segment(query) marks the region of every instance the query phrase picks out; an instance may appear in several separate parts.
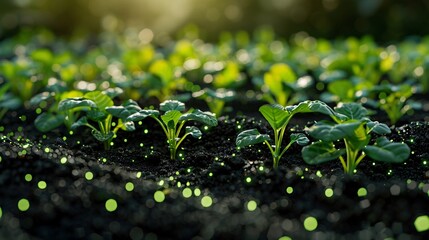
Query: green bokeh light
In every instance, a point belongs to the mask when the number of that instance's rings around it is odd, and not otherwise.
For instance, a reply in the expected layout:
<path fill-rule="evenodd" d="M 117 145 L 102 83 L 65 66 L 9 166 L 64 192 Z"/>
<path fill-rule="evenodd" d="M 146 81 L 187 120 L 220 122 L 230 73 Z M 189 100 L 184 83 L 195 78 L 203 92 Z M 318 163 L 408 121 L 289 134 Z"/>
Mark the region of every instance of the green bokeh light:
<path fill-rule="evenodd" d="M 131 182 L 127 182 L 125 186 L 125 189 L 129 192 L 133 191 L 134 189 L 134 184 Z"/>
<path fill-rule="evenodd" d="M 24 212 L 25 211 L 26 211 L 30 208 L 30 204 L 28 200 L 24 198 L 18 201 L 18 208 L 19 210 Z"/>
<path fill-rule="evenodd" d="M 38 188 L 43 190 L 44 189 L 47 187 L 47 183 L 44 181 L 39 181 L 38 184 Z"/>
<path fill-rule="evenodd" d="M 318 222 L 316 218 L 312 217 L 307 217 L 304 221 L 304 228 L 308 231 L 313 231 L 317 228 L 318 224 Z"/>
<path fill-rule="evenodd" d="M 165 199 L 165 194 L 161 191 L 156 191 L 154 194 L 154 200 L 159 203 L 162 203 Z"/>
<path fill-rule="evenodd" d="M 202 206 L 208 208 L 206 207 L 210 207 L 213 203 L 213 201 L 211 197 L 209 196 L 204 196 L 201 200 L 201 202 Z"/>
<path fill-rule="evenodd" d="M 185 188 L 184 190 L 183 188 L 182 194 L 184 198 L 190 198 L 192 195 L 192 190 L 189 188 Z"/>
<path fill-rule="evenodd" d="M 105 207 L 108 212 L 112 212 L 116 210 L 117 208 L 117 203 L 115 199 L 108 199 L 105 204 Z"/>
<path fill-rule="evenodd" d="M 417 217 L 415 221 L 414 220 L 414 225 L 417 231 L 420 232 L 426 231 L 429 230 L 429 216 L 425 215 Z"/>
<path fill-rule="evenodd" d="M 257 206 L 257 205 L 256 201 L 252 200 L 247 203 L 247 207 L 248 211 L 252 211 L 256 210 Z"/>

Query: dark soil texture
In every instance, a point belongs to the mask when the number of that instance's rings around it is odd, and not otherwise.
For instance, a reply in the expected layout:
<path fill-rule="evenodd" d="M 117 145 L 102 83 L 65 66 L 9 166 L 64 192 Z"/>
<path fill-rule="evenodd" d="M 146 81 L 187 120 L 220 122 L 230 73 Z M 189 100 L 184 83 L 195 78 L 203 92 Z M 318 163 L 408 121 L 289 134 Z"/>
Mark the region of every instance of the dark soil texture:
<path fill-rule="evenodd" d="M 199 126 L 204 131 L 201 139 L 186 138 L 179 152 L 180 160 L 170 161 L 165 136 L 155 121 L 146 120 L 133 132 L 119 132 L 111 150 L 104 150 L 101 143 L 96 142 L 89 131 L 82 129 L 71 135 L 63 128 L 44 134 L 36 131 L 33 126 L 34 114 L 26 112 L 10 112 L 2 122 L 0 148 L 0 239 L 238 239 L 423 239 L 428 236 L 428 231 L 419 232 L 415 225 L 417 217 L 429 215 L 429 149 L 429 123 L 422 116 L 428 116 L 426 111 L 413 119 L 406 119 L 392 128 L 391 140 L 407 142 L 412 151 L 411 158 L 402 164 L 392 165 L 374 162 L 367 158 L 359 165 L 357 174 L 350 176 L 343 174 L 340 161 L 333 161 L 319 166 L 306 165 L 301 156 L 301 146 L 294 145 L 281 160 L 279 170 L 273 170 L 271 157 L 267 147 L 261 144 L 248 148 L 236 149 L 235 138 L 240 131 L 252 128 L 271 134 L 268 124 L 259 119 L 242 116 L 220 118 L 218 127 L 206 128 Z M 307 118 L 297 118 L 291 124 L 287 136 L 294 132 L 303 132 L 305 125 L 311 124 Z M 30 204 L 26 208 L 25 199 Z M 316 218 L 317 225 L 311 223 Z"/>

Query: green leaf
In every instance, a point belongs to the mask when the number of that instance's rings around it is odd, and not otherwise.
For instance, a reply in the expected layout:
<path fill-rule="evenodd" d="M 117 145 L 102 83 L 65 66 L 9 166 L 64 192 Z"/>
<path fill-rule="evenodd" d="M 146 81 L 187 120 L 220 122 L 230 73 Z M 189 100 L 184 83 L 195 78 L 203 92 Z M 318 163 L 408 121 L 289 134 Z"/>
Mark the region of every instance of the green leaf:
<path fill-rule="evenodd" d="M 123 122 L 123 127 L 120 129 L 127 131 L 133 131 L 135 130 L 135 126 L 134 122 L 130 121 L 126 121 L 128 122 Z M 121 121 L 123 120 L 118 120 Z"/>
<path fill-rule="evenodd" d="M 175 127 L 179 121 L 179 120 L 182 115 L 182 114 L 180 111 L 176 110 L 169 110 L 171 111 L 167 111 L 163 116 L 162 114 L 161 118 L 166 125 L 167 125 L 169 129 L 171 129 Z"/>
<path fill-rule="evenodd" d="M 187 121 L 192 120 L 197 121 L 209 126 L 216 126 L 218 123 L 214 113 L 208 112 L 204 112 L 198 109 L 197 109 L 192 112 L 193 113 L 188 113 L 184 114 L 180 117 L 180 121 Z"/>
<path fill-rule="evenodd" d="M 139 121 L 144 119 L 150 116 L 157 116 L 159 115 L 159 111 L 155 110 L 150 110 L 144 109 L 129 116 L 124 120 L 129 121 Z"/>
<path fill-rule="evenodd" d="M 309 143 L 309 139 L 304 135 L 306 134 L 299 133 L 297 134 L 291 134 L 290 138 L 290 142 L 295 142 L 300 145 L 307 145 Z"/>
<path fill-rule="evenodd" d="M 202 136 L 202 133 L 197 127 L 193 126 L 187 126 L 186 129 L 186 133 L 191 133 L 189 134 L 193 136 L 191 137 L 198 138 Z"/>
<path fill-rule="evenodd" d="M 125 119 L 131 115 L 136 113 L 142 110 L 135 101 L 131 100 L 127 100 L 122 106 L 116 106 L 108 107 L 107 106 L 106 111 L 113 116 L 121 119 Z"/>
<path fill-rule="evenodd" d="M 84 95 L 84 98 L 91 100 L 95 103 L 97 108 L 101 111 L 105 111 L 106 108 L 109 107 L 113 106 L 114 104 L 112 100 L 109 96 L 105 94 L 100 91 L 92 91 L 94 92 L 89 92 Z"/>
<path fill-rule="evenodd" d="M 353 83 L 349 80 L 339 80 L 337 81 L 331 82 L 328 86 L 328 91 L 330 92 L 339 98 L 340 99 L 336 99 L 340 101 L 345 101 L 349 102 L 354 100 L 355 96 L 355 87 Z"/>
<path fill-rule="evenodd" d="M 399 163 L 403 162 L 409 158 L 410 152 L 410 148 L 404 143 L 391 142 L 385 137 L 381 137 L 376 140 L 375 145 L 371 146 L 366 146 L 363 151 L 371 158 L 377 161 L 392 163 Z"/>
<path fill-rule="evenodd" d="M 241 147 L 243 147 L 259 143 L 270 140 L 270 138 L 268 134 L 260 134 L 258 130 L 256 129 L 249 129 L 251 130 L 246 130 L 240 133 L 239 134 L 236 139 L 236 146 Z"/>
<path fill-rule="evenodd" d="M 105 120 L 108 115 L 109 114 L 104 111 L 100 111 L 98 109 L 94 110 L 91 110 L 87 112 L 87 117 L 92 120 L 95 121 L 99 122 Z"/>
<path fill-rule="evenodd" d="M 114 137 L 114 133 L 113 132 L 109 132 L 105 134 L 104 134 L 101 132 L 97 130 L 92 130 L 91 132 L 92 134 L 98 141 L 103 142 L 113 138 Z"/>
<path fill-rule="evenodd" d="M 173 110 L 180 111 L 180 112 L 185 110 L 185 104 L 179 101 L 175 100 L 169 100 L 162 102 L 160 105 L 160 110 L 165 112 Z"/>
<path fill-rule="evenodd" d="M 367 127 L 369 128 L 370 132 L 373 132 L 381 135 L 382 134 L 390 134 L 391 132 L 390 128 L 385 124 L 384 123 L 380 123 L 377 121 L 371 121 L 367 123 Z"/>
<path fill-rule="evenodd" d="M 93 108 L 97 108 L 97 106 L 92 100 L 81 98 L 69 98 L 64 100 L 63 100 L 59 103 L 58 108 L 58 110 L 63 112 L 66 111 L 76 108 L 81 108 L 85 109 Z"/>
<path fill-rule="evenodd" d="M 356 122 L 343 123 L 335 125 L 321 121 L 311 127 L 306 129 L 311 136 L 326 142 L 333 142 L 337 140 L 345 138 L 347 136 L 351 136 L 351 137 L 355 136 L 355 131 L 361 124 L 361 122 L 355 121 Z"/>
<path fill-rule="evenodd" d="M 33 106 L 37 106 L 43 101 L 45 101 L 49 99 L 54 97 L 55 95 L 53 93 L 47 92 L 43 92 L 33 96 L 30 100 L 30 105 Z"/>
<path fill-rule="evenodd" d="M 13 95 L 14 94 L 6 93 L 0 101 L 0 108 L 11 109 L 17 109 L 21 107 L 23 103 L 22 104 L 22 100 L 18 97 Z"/>
<path fill-rule="evenodd" d="M 331 142 L 321 142 L 319 141 L 304 147 L 303 146 L 302 152 L 302 156 L 305 162 L 309 164 L 318 164 L 329 161 L 337 159 L 342 155 L 346 153 L 344 149 L 337 150 Z"/>
<path fill-rule="evenodd" d="M 362 106 L 361 104 L 355 103 L 340 103 L 335 109 L 336 112 L 344 115 L 347 116 L 348 119 L 354 119 L 359 120 L 365 118 L 368 114 L 368 113 L 367 109 Z"/>
<path fill-rule="evenodd" d="M 337 113 L 330 107 L 325 103 L 321 101 L 317 100 L 311 101 L 307 100 L 296 105 L 290 106 L 285 107 L 285 110 L 289 112 L 289 113 L 293 115 L 299 113 L 309 113 L 314 112 L 321 113 L 326 115 L 335 117 L 341 119 L 346 119 L 346 116 Z"/>
<path fill-rule="evenodd" d="M 81 126 L 88 126 L 89 124 L 87 118 L 88 117 L 81 117 L 80 119 L 71 125 L 71 129 L 74 130 Z"/>
<path fill-rule="evenodd" d="M 42 132 L 48 132 L 60 126 L 64 121 L 64 115 L 56 115 L 48 113 L 42 113 L 35 119 L 34 123 L 37 129 Z"/>
<path fill-rule="evenodd" d="M 264 105 L 259 108 L 259 110 L 264 117 L 268 122 L 274 130 L 276 130 L 284 126 L 287 122 L 289 120 L 290 114 L 289 112 L 285 111 L 283 107 L 279 105 Z"/>

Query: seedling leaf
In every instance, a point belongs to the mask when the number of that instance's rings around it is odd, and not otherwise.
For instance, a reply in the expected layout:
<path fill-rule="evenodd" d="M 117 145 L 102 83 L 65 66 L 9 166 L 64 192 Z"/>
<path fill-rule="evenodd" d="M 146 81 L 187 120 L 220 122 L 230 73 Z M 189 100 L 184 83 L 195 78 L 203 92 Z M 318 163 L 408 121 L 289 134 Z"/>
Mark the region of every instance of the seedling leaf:
<path fill-rule="evenodd" d="M 180 121 L 184 121 L 193 120 L 198 121 L 209 126 L 216 126 L 218 123 L 214 113 L 208 112 L 204 112 L 198 109 L 197 109 L 192 112 L 193 113 L 188 113 L 184 114 L 180 117 Z"/>
<path fill-rule="evenodd" d="M 346 152 L 342 149 L 337 150 L 334 146 L 332 142 L 322 142 L 320 141 L 304 147 L 302 150 L 302 156 L 305 162 L 309 164 L 318 164 L 337 159 Z"/>
<path fill-rule="evenodd" d="M 270 138 L 268 134 L 260 134 L 258 130 L 256 129 L 249 129 L 251 130 L 246 130 L 242 132 L 237 136 L 236 141 L 236 145 L 239 147 L 244 147 L 246 146 L 255 144 L 270 140 Z"/>
<path fill-rule="evenodd" d="M 407 144 L 395 142 L 391 142 L 385 137 L 381 137 L 376 140 L 375 145 L 365 147 L 364 152 L 370 157 L 375 160 L 384 162 L 393 163 L 400 163 L 404 161 L 409 157 L 410 153 L 410 149 Z"/>

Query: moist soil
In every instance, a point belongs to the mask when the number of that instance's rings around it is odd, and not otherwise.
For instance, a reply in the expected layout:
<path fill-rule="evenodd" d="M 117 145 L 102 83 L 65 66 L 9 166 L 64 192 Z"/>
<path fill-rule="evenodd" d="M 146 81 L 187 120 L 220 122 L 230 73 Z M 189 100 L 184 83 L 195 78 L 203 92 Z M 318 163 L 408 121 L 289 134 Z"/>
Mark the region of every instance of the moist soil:
<path fill-rule="evenodd" d="M 272 161 L 268 148 L 262 144 L 240 149 L 235 146 L 235 138 L 240 131 L 252 128 L 271 134 L 270 126 L 259 118 L 245 116 L 221 117 L 217 127 L 207 128 L 197 124 L 203 132 L 201 139 L 186 138 L 181 147 L 178 160 L 170 160 L 166 140 L 161 128 L 152 120 L 146 120 L 133 132 L 119 132 L 111 150 L 104 150 L 99 142 L 95 141 L 89 130 L 83 128 L 70 135 L 64 127 L 48 133 L 40 133 L 31 125 L 36 115 L 31 111 L 8 112 L 1 124 L 0 160 L 0 239 L 248 239 L 362 239 L 418 239 L 427 237 L 429 233 L 415 226 L 417 217 L 429 215 L 429 180 L 429 122 L 425 118 L 429 115 L 423 111 L 407 117 L 391 129 L 393 133 L 388 136 L 391 140 L 407 142 L 413 152 L 409 159 L 401 164 L 386 164 L 372 161 L 367 157 L 358 167 L 358 172 L 353 176 L 344 175 L 339 160 L 320 165 L 306 165 L 301 156 L 301 146 L 293 145 L 282 159 L 277 170 L 272 170 Z M 301 131 L 315 120 L 303 115 L 292 120 L 288 134 Z M 29 200 L 29 208 L 20 210 L 17 204 L 23 199 Z M 116 200 L 116 209 L 108 204 Z M 315 218 L 317 223 L 308 225 Z"/>

